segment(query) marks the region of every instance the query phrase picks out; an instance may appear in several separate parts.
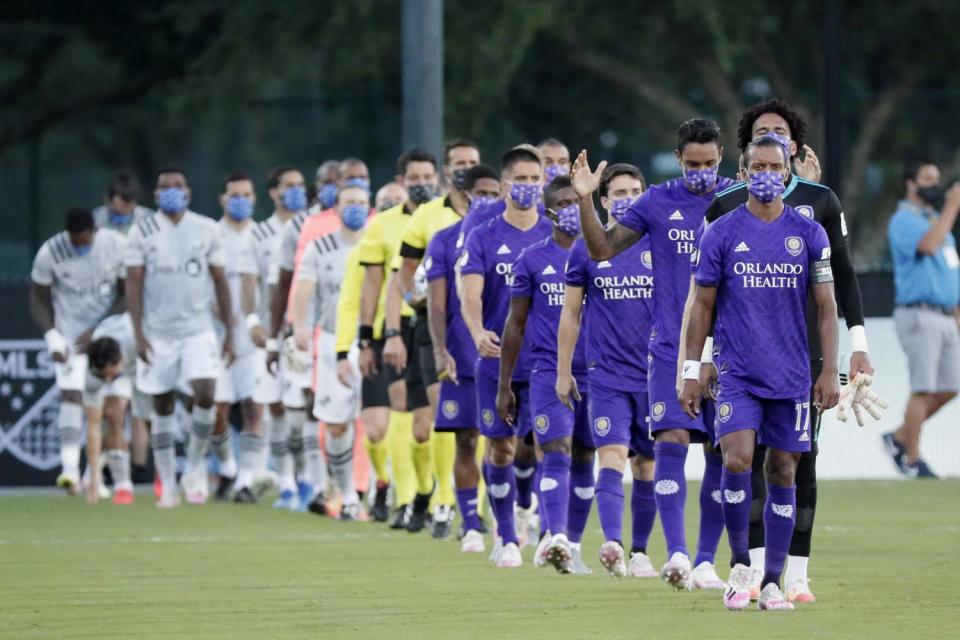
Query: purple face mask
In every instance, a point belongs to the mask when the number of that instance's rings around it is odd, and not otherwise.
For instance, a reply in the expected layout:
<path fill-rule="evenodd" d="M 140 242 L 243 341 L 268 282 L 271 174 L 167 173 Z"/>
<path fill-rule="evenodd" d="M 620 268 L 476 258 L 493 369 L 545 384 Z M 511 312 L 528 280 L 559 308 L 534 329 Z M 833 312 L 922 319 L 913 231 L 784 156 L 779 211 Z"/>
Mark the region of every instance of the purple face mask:
<path fill-rule="evenodd" d="M 717 182 L 719 166 L 715 166 L 710 168 L 700 170 L 688 169 L 684 169 L 683 173 L 686 186 L 692 191 L 696 193 L 704 193 L 708 192 L 714 188 Z"/>
<path fill-rule="evenodd" d="M 622 217 L 636 201 L 638 198 L 631 198 L 627 197 L 616 200 L 613 201 L 609 212 L 615 221 L 619 221 Z"/>
<path fill-rule="evenodd" d="M 790 144 L 791 140 L 786 136 L 771 131 L 761 135 L 754 139 L 755 142 L 763 138 L 769 138 L 777 142 L 783 149 L 784 157 L 789 164 L 790 156 Z"/>
<path fill-rule="evenodd" d="M 532 184 L 512 183 L 509 194 L 510 198 L 520 210 L 527 210 L 534 206 L 540 198 L 542 192 L 542 188 L 540 184 Z"/>
<path fill-rule="evenodd" d="M 569 175 L 569 169 L 567 166 L 555 164 L 546 165 L 544 169 L 544 186 L 548 185 L 557 177 L 564 175 Z"/>
<path fill-rule="evenodd" d="M 781 173 L 773 171 L 764 171 L 755 173 L 749 175 L 748 186 L 748 192 L 758 200 L 763 203 L 770 203 L 783 193 L 785 188 L 784 177 Z"/>
<path fill-rule="evenodd" d="M 560 231 L 569 236 L 574 237 L 580 234 L 581 227 L 580 222 L 579 207 L 577 204 L 573 204 L 557 210 L 553 210 L 556 216 L 555 225 Z"/>

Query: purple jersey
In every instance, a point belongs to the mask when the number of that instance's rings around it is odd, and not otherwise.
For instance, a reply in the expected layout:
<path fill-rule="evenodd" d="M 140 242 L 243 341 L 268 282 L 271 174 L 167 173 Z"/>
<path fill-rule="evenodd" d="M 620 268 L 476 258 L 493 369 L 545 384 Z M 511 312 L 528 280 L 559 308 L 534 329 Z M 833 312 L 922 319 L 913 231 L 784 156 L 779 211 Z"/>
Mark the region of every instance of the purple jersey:
<path fill-rule="evenodd" d="M 647 392 L 647 365 L 648 347 L 653 315 L 653 270 L 649 239 L 645 237 L 610 260 L 598 262 L 590 260 L 583 239 L 578 239 L 572 247 L 566 270 L 566 284 L 583 288 L 586 302 L 583 311 L 584 325 L 587 329 L 587 360 L 591 378 L 595 383 L 626 391 Z"/>
<path fill-rule="evenodd" d="M 502 215 L 505 210 L 505 201 L 501 199 L 494 201 L 476 201 L 472 203 L 467 214 L 463 220 L 460 237 L 457 246 L 458 251 L 462 249 L 465 243 L 465 240 L 472 230 L 487 223 L 491 220 Z"/>
<path fill-rule="evenodd" d="M 551 236 L 523 250 L 513 267 L 514 280 L 511 293 L 514 298 L 521 297 L 531 299 L 526 326 L 524 342 L 532 358 L 532 371 L 557 371 L 557 340 L 559 323 L 564 301 L 564 269 L 570 252 L 556 243 Z M 586 373 L 583 332 L 575 347 L 572 363 L 572 373 L 582 375 Z"/>
<path fill-rule="evenodd" d="M 476 348 L 460 312 L 460 302 L 456 287 L 455 267 L 459 252 L 456 245 L 464 223 L 462 220 L 436 233 L 429 243 L 424 260 L 427 280 L 431 282 L 442 277 L 446 277 L 447 297 L 446 312 L 447 323 L 446 348 L 456 363 L 459 377 L 472 378 L 477 356 Z"/>
<path fill-rule="evenodd" d="M 694 249 L 695 235 L 715 194 L 734 184 L 732 180 L 720 177 L 715 190 L 705 194 L 696 194 L 687 189 L 683 178 L 677 178 L 652 187 L 641 196 L 619 221 L 621 225 L 650 237 L 652 255 L 657 286 L 654 290 L 654 319 L 650 341 L 650 350 L 657 356 L 666 360 L 676 360 L 678 352 L 679 337 L 684 305 L 689 287 L 690 268 L 689 261 Z"/>
<path fill-rule="evenodd" d="M 550 235 L 553 224 L 546 218 L 540 217 L 535 225 L 525 232 L 513 226 L 502 215 L 470 231 L 459 263 L 461 275 L 478 274 L 484 276 L 484 286 L 482 294 L 483 322 L 484 328 L 502 337 L 505 321 L 509 311 L 511 286 L 513 281 L 512 266 L 522 250 Z M 480 358 L 478 366 L 486 375 L 496 380 L 499 374 L 499 358 Z M 520 356 L 513 380 L 528 380 L 530 371 L 529 357 L 525 357 L 526 342 Z"/>
<path fill-rule="evenodd" d="M 810 370 L 805 315 L 808 284 L 832 281 L 829 241 L 823 227 L 787 206 L 779 217 L 771 223 L 764 222 L 741 206 L 711 224 L 703 234 L 696 274 L 697 285 L 717 287 L 717 318 L 714 349 L 721 384 L 742 389 L 764 399 L 788 399 L 807 395 L 810 387 Z"/>

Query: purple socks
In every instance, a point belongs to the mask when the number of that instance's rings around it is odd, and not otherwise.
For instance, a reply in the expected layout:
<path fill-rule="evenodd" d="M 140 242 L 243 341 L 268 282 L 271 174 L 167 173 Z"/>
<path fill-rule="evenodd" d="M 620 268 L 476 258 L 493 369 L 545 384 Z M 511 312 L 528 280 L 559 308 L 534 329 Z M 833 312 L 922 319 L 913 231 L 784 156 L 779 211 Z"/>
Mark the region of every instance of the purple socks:
<path fill-rule="evenodd" d="M 477 511 L 478 499 L 478 490 L 476 486 L 468 489 L 457 489 L 456 494 L 458 508 L 462 518 L 465 531 L 480 529 L 480 523 Z"/>
<path fill-rule="evenodd" d="M 562 534 L 567 535 L 568 531 L 567 523 L 570 500 L 570 471 L 571 457 L 561 452 L 545 452 L 539 474 L 541 478 L 539 485 L 540 497 L 542 501 L 541 510 L 542 514 L 546 516 L 545 528 L 553 534 Z"/>
<path fill-rule="evenodd" d="M 720 455 L 705 452 L 706 467 L 704 473 L 699 497 L 700 507 L 700 527 L 696 559 L 693 566 L 697 566 L 703 562 L 714 563 L 715 556 L 724 525 L 724 519 L 721 486 L 722 470 L 723 470 L 722 459 Z"/>
<path fill-rule="evenodd" d="M 767 496 L 763 513 L 763 519 L 765 530 L 765 562 L 762 586 L 772 583 L 779 584 L 795 525 L 796 511 L 796 486 L 785 488 L 767 484 Z"/>
<path fill-rule="evenodd" d="M 514 515 L 514 505 L 516 501 L 516 483 L 513 465 L 501 466 L 490 464 L 487 468 L 488 493 L 493 511 L 496 517 L 498 531 L 504 545 L 511 543 L 517 543 L 517 539 Z"/>
<path fill-rule="evenodd" d="M 600 468 L 596 489 L 597 506 L 601 527 L 606 541 L 615 541 L 622 544 L 622 524 L 624 496 L 623 485 L 623 473 L 611 468 Z"/>
<path fill-rule="evenodd" d="M 589 461 L 573 461 L 570 465 L 570 481 L 569 504 L 567 523 L 569 540 L 573 543 L 580 543 L 588 519 L 595 492 L 594 466 L 593 459 Z"/>
<path fill-rule="evenodd" d="M 654 481 L 648 481 L 634 480 L 631 501 L 632 523 L 632 541 L 631 552 L 637 551 L 645 552 L 654 523 L 657 511 L 654 490 Z"/>
<path fill-rule="evenodd" d="M 684 472 L 685 461 L 687 454 L 687 447 L 679 444 L 667 442 L 656 442 L 655 447 L 655 482 L 654 486 L 656 503 L 666 540 L 668 558 L 678 552 L 688 555 L 685 537 L 684 508 L 686 495 L 686 484 Z"/>
<path fill-rule="evenodd" d="M 536 462 L 525 462 L 515 461 L 513 466 L 515 475 L 516 489 L 516 502 L 519 507 L 523 509 L 529 509 L 532 503 L 532 496 L 534 485 L 534 478 L 536 470 Z"/>
<path fill-rule="evenodd" d="M 732 553 L 731 566 L 739 563 L 750 567 L 749 546 L 749 523 L 752 497 L 751 480 L 752 469 L 739 473 L 734 473 L 723 467 L 722 473 L 721 486 L 723 497 L 723 511 L 724 521 Z"/>

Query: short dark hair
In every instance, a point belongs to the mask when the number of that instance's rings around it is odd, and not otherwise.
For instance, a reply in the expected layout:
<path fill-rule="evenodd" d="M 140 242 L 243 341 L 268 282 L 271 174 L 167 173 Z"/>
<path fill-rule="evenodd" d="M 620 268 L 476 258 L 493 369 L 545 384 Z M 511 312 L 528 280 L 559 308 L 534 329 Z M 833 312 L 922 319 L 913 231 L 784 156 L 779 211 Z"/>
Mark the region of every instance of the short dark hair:
<path fill-rule="evenodd" d="M 938 166 L 935 162 L 928 158 L 919 157 L 911 159 L 905 164 L 903 174 L 903 182 L 911 181 L 915 181 L 921 168 L 929 165 Z"/>
<path fill-rule="evenodd" d="M 499 182 L 500 177 L 497 171 L 489 165 L 483 164 L 478 164 L 468 169 L 464 177 L 464 190 L 468 191 L 474 188 L 477 181 L 484 178 L 492 179 Z"/>
<path fill-rule="evenodd" d="M 100 370 L 109 365 L 118 363 L 122 358 L 122 354 L 119 342 L 115 339 L 108 336 L 104 336 L 91 341 L 87 346 L 88 367 L 95 371 Z"/>
<path fill-rule="evenodd" d="M 344 167 L 356 165 L 362 165 L 366 167 L 366 163 L 362 160 L 358 158 L 354 157 L 347 157 L 339 162 L 338 167 L 338 171 L 342 171 Z"/>
<path fill-rule="evenodd" d="M 453 149 L 463 147 L 475 149 L 479 152 L 479 147 L 473 140 L 466 138 L 456 138 L 449 141 L 444 144 L 443 154 L 445 162 L 449 162 L 449 157 L 450 153 Z"/>
<path fill-rule="evenodd" d="M 542 158 L 528 148 L 518 147 L 508 151 L 502 156 L 501 163 L 501 172 L 505 172 L 512 168 L 515 163 L 522 162 L 534 162 L 543 167 Z"/>
<path fill-rule="evenodd" d="M 242 171 L 234 171 L 230 173 L 223 179 L 221 193 L 225 193 L 229 183 L 241 181 L 252 181 L 250 175 Z"/>
<path fill-rule="evenodd" d="M 553 179 L 543 192 L 544 196 L 544 204 L 548 206 L 550 202 L 555 199 L 557 192 L 566 188 L 572 187 L 572 183 L 569 176 L 560 175 Z"/>
<path fill-rule="evenodd" d="M 778 115 L 786 121 L 790 129 L 790 134 L 798 149 L 802 149 L 805 143 L 806 129 L 806 122 L 802 115 L 780 99 L 775 98 L 762 101 L 750 107 L 742 114 L 738 127 L 738 148 L 744 152 L 753 138 L 752 129 L 757 119 L 764 114 L 771 113 Z"/>
<path fill-rule="evenodd" d="M 693 143 L 702 144 L 716 144 L 718 148 L 722 147 L 722 141 L 720 128 L 716 122 L 711 120 L 700 118 L 695 118 L 686 121 L 680 125 L 677 131 L 677 143 L 676 150 L 682 152 L 687 144 Z"/>
<path fill-rule="evenodd" d="M 301 171 L 296 165 L 290 163 L 286 163 L 274 167 L 267 173 L 267 189 L 275 189 L 279 184 L 282 175 L 290 171 Z"/>
<path fill-rule="evenodd" d="M 141 190 L 140 182 L 131 170 L 123 169 L 116 174 L 111 180 L 108 186 L 107 193 L 108 200 L 114 197 L 119 197 L 125 201 L 130 202 L 136 202 L 140 196 Z"/>
<path fill-rule="evenodd" d="M 767 136 L 762 136 L 756 140 L 749 142 L 744 152 L 746 163 L 745 167 L 749 168 L 749 164 L 751 160 L 753 150 L 760 148 L 778 148 L 784 156 L 784 162 L 786 163 L 790 160 L 786 156 L 786 149 L 775 138 Z"/>
<path fill-rule="evenodd" d="M 94 218 L 90 209 L 78 207 L 76 208 L 71 208 L 67 213 L 65 217 L 65 229 L 70 233 L 81 233 L 94 230 L 95 226 Z"/>
<path fill-rule="evenodd" d="M 547 146 L 561 146 L 565 148 L 567 147 L 563 142 L 556 138 L 548 137 L 539 142 L 536 146 L 540 148 Z"/>
<path fill-rule="evenodd" d="M 398 175 L 405 175 L 408 165 L 413 162 L 429 162 L 436 170 L 437 164 L 436 159 L 431 153 L 419 148 L 413 148 L 403 153 L 398 159 L 396 167 Z"/>
<path fill-rule="evenodd" d="M 161 175 L 168 174 L 179 174 L 183 177 L 185 181 L 189 181 L 189 175 L 182 167 L 174 165 L 166 165 L 157 170 L 154 175 L 155 182 Z"/>
<path fill-rule="evenodd" d="M 627 175 L 640 181 L 644 191 L 646 188 L 646 182 L 641 170 L 632 164 L 624 163 L 618 163 L 607 166 L 601 176 L 599 187 L 599 195 L 603 197 L 607 197 L 610 182 L 617 177 Z"/>

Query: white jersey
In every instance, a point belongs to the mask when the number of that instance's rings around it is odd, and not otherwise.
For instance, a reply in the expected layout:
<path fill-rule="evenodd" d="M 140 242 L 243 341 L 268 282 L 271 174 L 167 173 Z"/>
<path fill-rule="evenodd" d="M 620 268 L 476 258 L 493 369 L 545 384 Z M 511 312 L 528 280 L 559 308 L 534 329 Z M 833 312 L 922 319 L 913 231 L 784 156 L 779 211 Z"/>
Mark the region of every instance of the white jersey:
<path fill-rule="evenodd" d="M 105 337 L 111 337 L 119 343 L 124 363 L 123 375 L 128 376 L 131 380 L 135 379 L 137 354 L 133 323 L 128 313 L 109 316 L 99 323 L 91 336 L 93 340 Z"/>
<path fill-rule="evenodd" d="M 239 230 L 232 227 L 225 219 L 221 219 L 217 226 L 223 251 L 226 257 L 225 272 L 229 286 L 234 324 L 233 328 L 235 356 L 240 357 L 253 352 L 256 348 L 251 339 L 245 325 L 245 316 L 242 303 L 242 282 L 244 274 L 256 276 L 258 272 L 250 223 Z M 211 289 L 212 295 L 215 301 L 215 292 Z M 222 329 L 222 323 L 218 322 L 218 328 Z"/>
<path fill-rule="evenodd" d="M 111 219 L 110 211 L 107 206 L 102 206 L 98 207 L 93 210 L 94 222 L 98 228 L 116 231 L 124 235 L 129 235 L 130 230 L 145 217 L 153 213 L 153 210 L 140 205 L 136 205 L 128 221 L 122 224 L 118 224 Z"/>
<path fill-rule="evenodd" d="M 123 235 L 109 230 L 100 230 L 95 235 L 91 250 L 85 255 L 77 255 L 65 230 L 45 241 L 34 259 L 31 278 L 35 284 L 51 287 L 55 326 L 71 344 L 78 337 L 96 326 L 114 303 L 118 294 L 117 287 L 118 279 L 125 278 L 124 259 L 127 243 Z"/>
<path fill-rule="evenodd" d="M 336 331 L 337 304 L 346 266 L 347 256 L 355 244 L 348 244 L 344 239 L 340 230 L 317 238 L 306 246 L 298 275 L 298 281 L 313 281 L 316 285 L 312 305 L 312 315 L 308 316 L 314 325 L 320 325 L 325 332 L 332 334 Z"/>
<path fill-rule="evenodd" d="M 174 339 L 187 337 L 213 330 L 212 309 L 213 305 L 210 266 L 224 267 L 226 261 L 215 221 L 188 210 L 178 224 L 174 224 L 166 214 L 155 212 L 136 225 L 130 235 L 126 261 L 128 267 L 141 266 L 145 268 L 143 290 L 143 328 L 147 335 Z"/>
<path fill-rule="evenodd" d="M 315 207 L 305 211 L 298 212 L 285 223 L 282 230 L 275 261 L 278 266 L 278 270 L 284 270 L 292 273 L 295 269 L 296 250 L 298 245 L 299 237 L 302 227 L 307 218 L 314 213 L 319 212 L 319 208 Z"/>
<path fill-rule="evenodd" d="M 273 258 L 277 254 L 281 236 L 281 232 L 285 223 L 278 214 L 274 213 L 271 217 L 264 221 L 251 225 L 251 235 L 253 239 L 256 260 L 258 267 L 260 287 L 258 313 L 262 322 L 267 322 L 270 316 L 270 308 L 271 290 L 278 281 L 278 273 L 279 267 Z"/>

